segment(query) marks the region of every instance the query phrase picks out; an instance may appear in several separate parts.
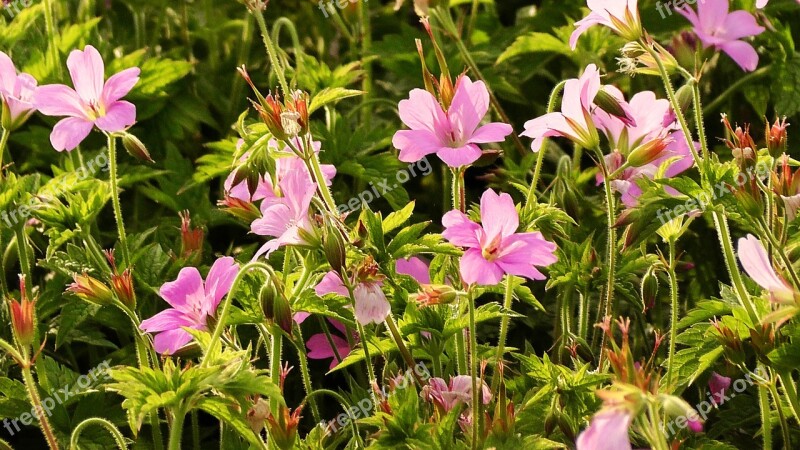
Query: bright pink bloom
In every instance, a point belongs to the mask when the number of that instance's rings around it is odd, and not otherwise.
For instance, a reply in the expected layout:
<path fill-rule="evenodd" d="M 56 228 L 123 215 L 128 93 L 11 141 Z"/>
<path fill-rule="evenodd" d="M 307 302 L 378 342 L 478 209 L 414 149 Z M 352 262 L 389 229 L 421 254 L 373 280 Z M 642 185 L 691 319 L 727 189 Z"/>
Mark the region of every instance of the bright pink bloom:
<path fill-rule="evenodd" d="M 601 87 L 600 73 L 595 64 L 589 64 L 580 79 L 570 79 L 565 84 L 562 102 L 562 111 L 547 114 L 529 121 L 524 124 L 525 131 L 520 135 L 529 137 L 533 139 L 531 147 L 534 152 L 539 152 L 546 137 L 565 137 L 585 148 L 594 148 L 598 142 L 596 129 L 591 119 L 591 112 L 593 108 L 593 102 Z"/>
<path fill-rule="evenodd" d="M 361 281 L 355 287 L 353 292 L 355 303 L 355 319 L 363 325 L 367 325 L 371 323 L 382 323 L 391 312 L 391 306 L 387 299 L 381 287 L 383 282 L 377 281 Z M 335 271 L 330 271 L 324 277 L 319 284 L 315 287 L 315 291 L 319 297 L 329 294 L 337 294 L 344 297 L 349 297 L 349 294 L 340 277 Z"/>
<path fill-rule="evenodd" d="M 265 254 L 269 255 L 273 251 L 284 245 L 302 245 L 306 243 L 305 239 L 301 236 L 301 231 L 313 233 L 309 212 L 311 201 L 316 191 L 316 185 L 311 183 L 307 171 L 293 170 L 287 173 L 279 183 L 282 195 L 281 197 L 269 197 L 264 199 L 261 205 L 262 217 L 254 221 L 251 225 L 251 231 L 256 234 L 275 238 L 262 246 L 254 256 L 254 260 Z"/>
<path fill-rule="evenodd" d="M 642 33 L 638 9 L 638 0 L 588 0 L 587 4 L 591 11 L 589 15 L 575 24 L 576 29 L 572 34 L 570 38 L 570 45 L 573 50 L 576 48 L 578 38 L 587 30 L 594 25 L 603 25 L 610 28 L 628 40 L 633 41 L 639 38 Z"/>
<path fill-rule="evenodd" d="M 578 437 L 576 444 L 578 450 L 631 450 L 631 445 L 629 437 L 629 430 L 632 419 L 631 415 L 627 412 L 620 410 L 609 410 L 602 411 L 594 416 L 589 427 L 582 432 Z"/>
<path fill-rule="evenodd" d="M 729 13 L 730 0 L 705 0 L 698 2 L 697 12 L 687 5 L 676 10 L 689 20 L 693 26 L 695 32 L 705 48 L 714 47 L 728 54 L 744 71 L 754 71 L 758 65 L 759 57 L 752 45 L 740 39 L 761 34 L 765 29 L 757 24 L 755 17 L 748 11 L 740 10 Z"/>
<path fill-rule="evenodd" d="M 449 385 L 441 378 L 434 378 L 430 379 L 428 385 L 423 387 L 421 394 L 425 400 L 432 402 L 445 412 L 450 412 L 453 408 L 470 403 L 472 396 L 472 380 L 470 376 L 464 375 L 460 375 L 451 378 Z M 488 404 L 492 398 L 492 394 L 490 389 L 485 382 L 481 381 L 481 399 L 484 404 Z"/>
<path fill-rule="evenodd" d="M 699 420 L 688 419 L 687 422 L 687 427 L 694 433 L 699 433 L 703 431 L 703 422 Z"/>
<path fill-rule="evenodd" d="M 756 7 L 759 9 L 766 7 L 769 1 L 770 0 L 757 0 L 756 3 Z M 800 0 L 796 0 L 798 4 L 800 4 Z"/>
<path fill-rule="evenodd" d="M 77 147 L 89 134 L 94 126 L 108 133 L 123 131 L 135 123 L 136 117 L 136 108 L 132 103 L 121 100 L 135 85 L 139 80 L 140 69 L 135 67 L 124 70 L 112 76 L 104 83 L 104 63 L 100 54 L 93 46 L 87 45 L 83 51 L 73 50 L 66 61 L 75 89 L 62 85 L 46 85 L 39 88 L 34 96 L 33 105 L 43 114 L 50 116 L 68 116 L 56 124 L 51 134 L 51 143 L 57 151 L 70 151 Z"/>
<path fill-rule="evenodd" d="M 738 242 L 738 255 L 742 265 L 747 274 L 761 287 L 769 292 L 772 300 L 778 303 L 791 303 L 794 298 L 794 291 L 775 271 L 770 262 L 770 259 L 761 241 L 749 233 L 746 238 L 740 238 Z"/>
<path fill-rule="evenodd" d="M 399 114 L 402 121 L 411 130 L 402 130 L 395 133 L 392 144 L 400 150 L 399 159 L 405 162 L 415 162 L 429 154 L 436 153 L 449 167 L 459 167 L 471 164 L 480 158 L 482 152 L 478 144 L 501 142 L 513 132 L 512 126 L 504 123 L 491 123 L 478 127 L 488 111 L 490 102 L 489 93 L 483 81 L 472 82 L 468 76 L 460 76 L 456 82 L 455 93 L 451 104 L 446 112 L 432 94 L 422 89 L 415 89 L 410 92 L 409 99 L 403 100 L 399 103 Z"/>
<path fill-rule="evenodd" d="M 408 259 L 401 258 L 396 261 L 396 271 L 398 274 L 402 274 L 410 276 L 416 280 L 419 284 L 423 285 L 431 283 L 430 279 L 429 266 L 425 261 L 418 257 L 412 257 Z"/>
<path fill-rule="evenodd" d="M 207 330 L 207 318 L 214 315 L 221 300 L 229 291 L 240 268 L 232 257 L 224 257 L 216 260 L 204 281 L 196 267 L 183 268 L 175 281 L 165 283 L 160 290 L 161 297 L 172 306 L 141 323 L 140 328 L 148 333 L 157 333 L 154 340 L 155 351 L 165 354 L 173 354 L 192 340 L 192 336 L 181 327 Z"/>
<path fill-rule="evenodd" d="M 731 386 L 731 378 L 723 376 L 715 372 L 713 372 L 708 384 L 709 389 L 712 395 L 712 403 L 715 405 L 720 405 L 725 398 L 725 391 Z"/>
<path fill-rule="evenodd" d="M 336 350 L 333 349 L 326 333 L 319 333 L 311 336 L 307 341 L 306 345 L 309 351 L 307 355 L 309 359 L 319 359 L 317 360 L 331 359 L 330 370 L 334 368 L 350 353 L 352 349 L 346 339 L 333 334 L 330 335 L 331 340 L 336 348 Z M 332 319 L 328 319 L 333 326 L 343 334 L 347 333 L 345 326 L 340 322 Z M 352 335 L 351 338 L 354 342 L 358 342 L 358 335 Z M 337 352 L 339 357 L 337 359 Z"/>
<path fill-rule="evenodd" d="M 535 266 L 548 266 L 558 260 L 554 253 L 557 245 L 544 239 L 540 232 L 517 233 L 519 217 L 512 198 L 505 193 L 499 195 L 490 189 L 482 195 L 480 207 L 481 211 L 481 225 L 471 221 L 468 216 L 456 210 L 448 212 L 443 218 L 444 231 L 442 236 L 455 245 L 467 248 L 460 262 L 460 271 L 463 281 L 468 284 L 493 285 L 500 283 L 504 274 L 516 275 L 535 280 L 542 280 L 546 278 Z"/>
<path fill-rule="evenodd" d="M 26 73 L 17 73 L 16 69 L 12 60 L 6 53 L 0 51 L 0 101 L 5 104 L 8 109 L 11 129 L 15 128 L 22 124 L 35 110 L 32 100 L 37 88 L 37 81 L 30 75 Z"/>

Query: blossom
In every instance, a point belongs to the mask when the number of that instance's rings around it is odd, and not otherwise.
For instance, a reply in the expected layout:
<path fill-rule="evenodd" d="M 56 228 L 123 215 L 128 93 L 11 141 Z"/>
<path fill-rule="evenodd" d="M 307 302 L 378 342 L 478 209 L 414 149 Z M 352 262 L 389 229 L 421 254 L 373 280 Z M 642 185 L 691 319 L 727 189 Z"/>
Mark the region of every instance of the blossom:
<path fill-rule="evenodd" d="M 711 399 L 713 404 L 716 405 L 722 404 L 716 399 L 725 399 L 725 391 L 730 388 L 731 382 L 731 378 L 723 376 L 715 372 L 713 372 L 708 384 L 709 389 L 712 395 Z"/>
<path fill-rule="evenodd" d="M 124 70 L 112 76 L 104 84 L 104 63 L 98 51 L 92 45 L 87 45 L 83 51 L 73 50 L 66 61 L 75 89 L 59 84 L 42 86 L 35 92 L 33 104 L 41 113 L 50 116 L 68 116 L 56 124 L 51 134 L 51 143 L 57 151 L 70 151 L 77 147 L 88 135 L 95 126 L 105 132 L 111 133 L 123 131 L 135 123 L 136 108 L 132 103 L 121 100 L 135 85 L 139 80 L 140 69 L 135 67 Z"/>
<path fill-rule="evenodd" d="M 472 397 L 472 378 L 467 375 L 460 375 L 451 378 L 449 384 L 445 382 L 442 378 L 433 378 L 429 380 L 428 385 L 423 387 L 421 394 L 425 400 L 433 402 L 435 404 L 445 412 L 449 412 L 454 408 L 461 405 L 469 403 Z M 492 394 L 490 389 L 485 382 L 481 381 L 481 399 L 484 404 L 488 404 L 492 398 Z"/>
<path fill-rule="evenodd" d="M 638 0 L 588 0 L 587 4 L 591 12 L 588 16 L 575 23 L 576 28 L 570 38 L 570 45 L 573 50 L 576 48 L 578 38 L 587 30 L 594 25 L 602 25 L 607 26 L 626 39 L 633 42 L 641 37 L 642 33 L 641 21 L 639 16 L 638 5 Z"/>
<path fill-rule="evenodd" d="M 775 271 L 770 263 L 770 259 L 761 241 L 749 233 L 746 238 L 740 238 L 738 242 L 738 255 L 745 272 L 761 287 L 769 292 L 772 300 L 779 303 L 790 303 L 794 298 L 794 291 Z"/>
<path fill-rule="evenodd" d="M 333 334 L 330 335 L 330 342 L 326 333 L 320 333 L 312 335 L 307 341 L 306 345 L 309 351 L 307 355 L 309 359 L 327 359 L 332 358 L 330 365 L 330 371 L 334 368 L 350 353 L 352 349 L 346 339 Z M 341 322 L 332 319 L 328 319 L 331 324 L 345 336 L 347 332 L 345 327 Z M 352 335 L 351 338 L 354 342 L 358 342 L 358 335 Z M 332 340 L 335 350 L 331 345 Z"/>
<path fill-rule="evenodd" d="M 159 294 L 171 307 L 142 322 L 139 328 L 150 333 L 157 333 L 154 339 L 155 351 L 164 354 L 173 354 L 192 340 L 192 336 L 183 327 L 207 331 L 207 318 L 214 315 L 221 300 L 229 291 L 238 272 L 239 268 L 234 259 L 230 257 L 223 257 L 216 260 L 204 281 L 196 267 L 183 268 L 175 281 L 167 282 L 161 287 Z"/>
<path fill-rule="evenodd" d="M 391 306 L 386 297 L 381 287 L 383 282 L 376 280 L 360 281 L 354 288 L 353 295 L 355 302 L 355 317 L 357 321 L 363 325 L 367 325 L 371 323 L 382 323 L 391 312 Z M 338 273 L 330 271 L 323 278 L 319 284 L 314 288 L 318 296 L 323 296 L 329 294 L 337 294 L 344 297 L 349 297 L 349 293 Z"/>
<path fill-rule="evenodd" d="M 696 11 L 687 6 L 676 10 L 690 21 L 694 28 L 695 32 L 705 48 L 714 47 L 728 54 L 744 71 L 752 71 L 756 69 L 759 59 L 757 52 L 750 44 L 739 39 L 761 34 L 765 29 L 757 24 L 755 17 L 749 12 L 742 10 L 729 12 L 729 0 L 706 0 L 698 3 Z"/>
<path fill-rule="evenodd" d="M 0 51 L 0 98 L 7 112 L 4 112 L 4 121 L 3 126 L 9 130 L 13 130 L 23 123 L 35 110 L 32 101 L 34 95 L 37 89 L 37 81 L 30 75 L 26 73 L 18 73 L 12 60 L 6 53 Z"/>
<path fill-rule="evenodd" d="M 429 266 L 425 261 L 418 257 L 412 257 L 407 259 L 401 258 L 396 261 L 396 271 L 398 274 L 402 274 L 410 276 L 416 280 L 420 285 L 430 284 L 431 280 L 430 279 Z"/>
<path fill-rule="evenodd" d="M 261 211 L 262 217 L 252 222 L 250 231 L 259 235 L 276 238 L 266 243 L 255 253 L 254 260 L 265 254 L 269 255 L 273 251 L 284 245 L 301 245 L 307 243 L 302 233 L 313 233 L 309 212 L 310 204 L 316 190 L 316 184 L 311 183 L 306 172 L 291 169 L 283 178 L 279 184 L 282 193 L 281 197 L 265 198 L 261 205 Z"/>
<path fill-rule="evenodd" d="M 399 102 L 399 114 L 402 121 L 411 130 L 400 130 L 393 136 L 393 145 L 400 150 L 399 159 L 405 162 L 415 162 L 430 154 L 435 153 L 450 167 L 459 167 L 471 164 L 480 158 L 482 152 L 478 144 L 501 142 L 514 131 L 509 124 L 495 122 L 479 127 L 480 123 L 488 111 L 490 102 L 489 92 L 482 81 L 472 82 L 469 77 L 461 75 L 456 82 L 456 89 L 452 102 L 446 112 L 432 94 L 422 89 L 413 89 L 408 98 Z"/>
<path fill-rule="evenodd" d="M 512 198 L 505 193 L 499 195 L 489 188 L 482 196 L 480 205 L 481 217 L 481 225 L 471 221 L 468 216 L 457 210 L 448 212 L 443 218 L 444 231 L 442 236 L 455 245 L 467 248 L 460 262 L 460 271 L 463 281 L 468 284 L 494 285 L 500 282 L 504 274 L 518 275 L 535 280 L 542 280 L 546 278 L 535 266 L 548 266 L 558 260 L 554 253 L 556 245 L 544 239 L 540 232 L 516 233 L 519 223 L 519 217 Z"/>
<path fill-rule="evenodd" d="M 579 435 L 576 444 L 577 450 L 631 450 L 631 444 L 629 438 L 629 429 L 632 419 L 630 413 L 620 410 L 606 410 L 599 413 L 594 416 L 589 427 Z"/>

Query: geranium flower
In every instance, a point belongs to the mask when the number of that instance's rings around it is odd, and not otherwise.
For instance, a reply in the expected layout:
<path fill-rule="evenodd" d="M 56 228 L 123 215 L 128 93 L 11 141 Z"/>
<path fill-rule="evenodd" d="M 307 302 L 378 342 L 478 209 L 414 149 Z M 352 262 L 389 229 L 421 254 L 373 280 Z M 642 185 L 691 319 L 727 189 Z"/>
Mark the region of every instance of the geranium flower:
<path fill-rule="evenodd" d="M 757 24 L 755 17 L 748 11 L 740 10 L 729 13 L 730 0 L 705 0 L 698 2 L 697 12 L 687 5 L 676 10 L 690 21 L 694 28 L 695 32 L 705 48 L 714 47 L 728 54 L 744 71 L 754 71 L 758 65 L 759 57 L 755 49 L 748 43 L 739 39 L 761 34 L 765 29 Z"/>
<path fill-rule="evenodd" d="M 516 275 L 535 280 L 542 280 L 546 278 L 535 266 L 548 266 L 558 260 L 554 253 L 557 245 L 544 239 L 540 232 L 517 233 L 519 218 L 512 198 L 505 193 L 499 195 L 489 188 L 481 197 L 481 225 L 471 221 L 464 213 L 456 210 L 448 212 L 443 219 L 444 230 L 443 237 L 455 245 L 467 248 L 460 262 L 460 271 L 463 281 L 468 284 L 494 285 L 500 282 L 504 274 Z"/>
<path fill-rule="evenodd" d="M 307 340 L 306 345 L 309 351 L 307 354 L 308 358 L 320 360 L 332 359 L 329 369 L 331 370 L 350 354 L 352 349 L 346 339 L 331 333 L 329 342 L 328 337 L 325 333 L 319 333 L 313 335 Z M 341 322 L 332 319 L 327 319 L 331 324 L 345 336 L 347 332 L 346 328 Z M 358 341 L 358 335 L 356 334 L 350 336 L 356 344 Z M 332 348 L 330 341 L 334 344 L 336 351 Z"/>
<path fill-rule="evenodd" d="M 379 281 L 360 281 L 354 288 L 353 294 L 355 302 L 355 310 L 354 312 L 356 320 L 363 325 L 367 325 L 371 323 L 382 323 L 391 312 L 391 306 L 381 288 L 383 282 Z M 349 293 L 340 276 L 334 271 L 330 271 L 323 278 L 319 284 L 315 287 L 315 291 L 319 297 L 329 294 L 336 294 L 345 297 L 349 297 Z"/>
<path fill-rule="evenodd" d="M 425 261 L 418 257 L 411 257 L 407 259 L 401 258 L 396 261 L 396 271 L 398 274 L 402 274 L 410 276 L 416 280 L 420 285 L 430 284 L 431 280 L 430 281 L 429 265 Z"/>
<path fill-rule="evenodd" d="M 472 397 L 472 380 L 470 376 L 466 375 L 460 375 L 451 378 L 449 384 L 445 382 L 442 378 L 433 378 L 429 380 L 428 385 L 423 387 L 421 394 L 426 401 L 430 401 L 440 408 L 446 413 L 450 411 L 454 408 L 470 402 Z M 490 389 L 485 382 L 481 381 L 481 399 L 484 404 L 488 404 L 492 398 L 492 394 Z"/>
<path fill-rule="evenodd" d="M 589 427 L 579 435 L 576 444 L 578 450 L 631 450 L 631 445 L 629 437 L 629 429 L 631 424 L 632 418 L 628 412 L 620 410 L 609 410 L 602 411 L 594 416 Z"/>
<path fill-rule="evenodd" d="M 279 183 L 282 196 L 265 198 L 261 205 L 262 217 L 252 222 L 251 231 L 258 235 L 275 237 L 274 239 L 266 243 L 255 253 L 254 260 L 265 254 L 269 255 L 273 251 L 284 245 L 301 245 L 307 243 L 300 232 L 313 233 L 309 212 L 310 204 L 316 190 L 316 184 L 311 182 L 306 171 L 292 170 L 287 173 Z"/>
<path fill-rule="evenodd" d="M 772 300 L 778 303 L 791 303 L 794 298 L 794 291 L 775 271 L 770 262 L 770 259 L 761 241 L 749 233 L 745 238 L 740 238 L 738 242 L 738 255 L 745 272 L 761 287 L 769 292 Z"/>
<path fill-rule="evenodd" d="M 575 24 L 576 29 L 572 34 L 570 38 L 570 45 L 573 50 L 576 48 L 578 38 L 587 30 L 595 25 L 603 25 L 608 27 L 629 41 L 634 41 L 640 38 L 642 34 L 641 22 L 638 9 L 638 0 L 588 0 L 587 5 L 591 11 L 589 15 Z"/>
<path fill-rule="evenodd" d="M 12 60 L 6 53 L 0 51 L 0 99 L 8 110 L 9 130 L 17 129 L 35 110 L 32 103 L 33 97 L 37 89 L 37 81 L 30 75 L 26 73 L 18 73 Z"/>
<path fill-rule="evenodd" d="M 708 382 L 708 386 L 712 396 L 711 400 L 714 405 L 718 405 L 721 403 L 717 401 L 718 397 L 720 400 L 725 398 L 725 391 L 730 388 L 731 382 L 731 378 L 723 376 L 715 372 L 713 372 L 711 377 Z"/>
<path fill-rule="evenodd" d="M 104 63 L 100 54 L 93 46 L 87 45 L 83 51 L 73 50 L 66 61 L 75 89 L 59 84 L 41 86 L 35 93 L 33 103 L 36 109 L 47 116 L 68 116 L 56 124 L 51 134 L 51 143 L 57 151 L 70 151 L 77 147 L 88 135 L 95 125 L 101 130 L 110 133 L 122 131 L 134 124 L 136 119 L 136 108 L 132 103 L 121 100 L 135 85 L 139 80 L 140 69 L 135 67 L 124 70 L 112 76 L 104 84 Z"/>
<path fill-rule="evenodd" d="M 409 99 L 403 100 L 399 103 L 399 114 L 402 122 L 411 129 L 396 132 L 393 138 L 393 145 L 400 150 L 399 159 L 405 162 L 416 162 L 429 154 L 436 153 L 448 166 L 456 168 L 471 164 L 480 158 L 482 152 L 478 144 L 501 142 L 513 132 L 512 126 L 504 123 L 491 123 L 479 127 L 480 123 L 488 111 L 490 102 L 488 90 L 482 81 L 472 82 L 469 77 L 462 75 L 457 79 L 453 100 L 446 112 L 432 94 L 422 89 L 415 89 L 410 92 Z"/>
<path fill-rule="evenodd" d="M 223 257 L 216 260 L 204 281 L 196 267 L 183 268 L 175 281 L 165 283 L 160 290 L 160 295 L 171 307 L 142 322 L 139 328 L 150 333 L 155 333 L 154 346 L 156 351 L 163 354 L 173 354 L 192 340 L 192 336 L 183 327 L 207 331 L 207 318 L 214 315 L 221 300 L 229 291 L 240 268 L 232 257 Z"/>

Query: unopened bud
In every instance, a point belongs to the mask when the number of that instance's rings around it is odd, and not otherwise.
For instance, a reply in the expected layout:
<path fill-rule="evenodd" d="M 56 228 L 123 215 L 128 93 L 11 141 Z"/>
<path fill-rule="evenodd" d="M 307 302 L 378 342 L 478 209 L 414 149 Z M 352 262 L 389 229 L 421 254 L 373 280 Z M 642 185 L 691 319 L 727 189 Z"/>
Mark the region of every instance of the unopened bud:
<path fill-rule="evenodd" d="M 291 333 L 292 329 L 292 315 L 290 305 L 284 294 L 278 290 L 270 280 L 262 288 L 259 295 L 263 312 L 267 321 L 276 324 L 287 333 Z"/>
<path fill-rule="evenodd" d="M 323 250 L 327 260 L 333 270 L 342 275 L 344 269 L 346 266 L 346 249 L 344 239 L 339 231 L 330 227 L 325 230 L 325 235 L 323 239 Z"/>
<path fill-rule="evenodd" d="M 13 331 L 19 345 L 26 348 L 31 346 L 34 340 L 36 323 L 35 306 L 35 301 L 30 300 L 27 295 L 25 280 L 25 276 L 20 276 L 20 288 L 21 302 L 11 299 L 9 304 Z"/>
<path fill-rule="evenodd" d="M 135 135 L 128 133 L 124 133 L 122 136 L 122 142 L 123 146 L 130 155 L 138 159 L 138 160 L 150 163 L 154 163 L 154 161 L 151 157 L 145 145 Z"/>
<path fill-rule="evenodd" d="M 598 92 L 594 100 L 600 109 L 618 118 L 626 124 L 629 125 L 635 125 L 635 121 L 631 115 L 623 106 L 620 99 L 618 99 L 604 89 L 602 87 Z"/>
<path fill-rule="evenodd" d="M 653 162 L 663 156 L 665 150 L 670 141 L 670 138 L 660 137 L 651 140 L 641 145 L 630 152 L 627 158 L 629 165 L 633 167 L 640 167 Z"/>
<path fill-rule="evenodd" d="M 640 287 L 640 291 L 644 306 L 644 310 L 646 311 L 654 306 L 657 298 L 659 287 L 659 281 L 653 266 L 651 266 L 642 278 Z"/>
<path fill-rule="evenodd" d="M 113 292 L 103 283 L 85 273 L 81 275 L 74 275 L 74 282 L 68 286 L 67 290 L 83 300 L 100 305 L 110 304 L 113 300 Z"/>

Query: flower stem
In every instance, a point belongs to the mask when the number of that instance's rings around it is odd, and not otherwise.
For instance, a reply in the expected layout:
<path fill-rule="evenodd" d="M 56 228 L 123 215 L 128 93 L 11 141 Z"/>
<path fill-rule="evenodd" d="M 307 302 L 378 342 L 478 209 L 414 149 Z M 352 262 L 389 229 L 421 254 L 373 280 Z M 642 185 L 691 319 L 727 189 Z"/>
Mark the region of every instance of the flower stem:
<path fill-rule="evenodd" d="M 676 346 L 678 315 L 678 285 L 675 270 L 675 239 L 668 239 L 669 251 L 668 273 L 670 288 L 671 310 L 669 343 L 667 367 L 667 386 L 672 387 L 675 372 L 673 365 Z"/>
<path fill-rule="evenodd" d="M 394 320 L 390 312 L 385 321 L 387 326 L 387 327 L 396 343 L 400 352 L 419 386 L 422 387 L 424 383 L 414 369 L 416 364 L 411 353 L 405 345 L 403 341 L 397 325 Z"/>
<path fill-rule="evenodd" d="M 333 217 L 337 217 L 337 208 L 336 203 L 329 188 L 326 183 L 324 176 L 322 172 L 319 157 L 313 149 L 309 140 L 306 141 L 306 153 L 311 155 L 308 158 L 308 163 L 311 169 L 320 194 L 327 207 L 333 215 Z"/>
<path fill-rule="evenodd" d="M 498 368 L 501 366 L 504 353 L 510 319 L 508 315 L 503 315 L 501 319 L 498 343 L 495 359 L 496 369 L 493 374 L 492 383 L 492 391 L 496 390 L 501 379 Z M 514 277 L 511 275 L 506 275 L 506 287 L 504 297 L 503 308 L 504 312 L 509 312 L 512 308 L 514 285 Z"/>
<path fill-rule="evenodd" d="M 181 405 L 180 407 L 176 408 L 173 417 L 172 426 L 171 424 L 169 439 L 168 450 L 181 450 L 181 442 L 184 422 L 186 413 Z"/>
<path fill-rule="evenodd" d="M 17 243 L 17 250 L 19 263 L 21 271 L 27 279 L 26 288 L 26 293 L 30 299 L 32 296 L 32 287 L 33 283 L 32 274 L 32 266 L 29 257 L 27 235 L 25 232 L 25 223 L 24 221 L 16 225 L 14 230 L 15 232 Z"/>
<path fill-rule="evenodd" d="M 308 360 L 304 344 L 301 327 L 294 321 L 294 326 L 295 332 L 299 338 L 299 342 L 294 343 L 297 350 L 298 358 L 300 365 L 301 376 L 304 389 L 307 396 L 313 391 L 311 382 L 310 373 L 308 367 Z M 312 413 L 315 423 L 319 423 L 321 419 L 318 407 L 316 401 L 310 402 Z"/>
<path fill-rule="evenodd" d="M 796 420 L 800 421 L 800 401 L 798 401 L 798 393 L 790 370 L 779 372 L 779 375 L 784 393 L 788 401 L 791 410 Z"/>
<path fill-rule="evenodd" d="M 3 165 L 3 161 L 6 147 L 10 136 L 10 131 L 5 128 L 2 128 L 2 134 L 0 137 L 0 179 L 1 181 L 4 177 L 2 169 Z"/>
<path fill-rule="evenodd" d="M 283 91 L 284 95 L 288 95 L 290 91 L 285 76 L 283 67 L 280 64 L 277 57 L 276 49 L 271 39 L 269 31 L 267 27 L 263 13 L 259 8 L 254 8 L 253 12 L 260 30 L 270 63 Z"/>
<path fill-rule="evenodd" d="M 282 369 L 281 352 L 282 354 L 282 334 L 280 329 L 275 325 L 270 332 L 272 340 L 270 354 L 270 376 L 272 383 L 276 386 L 280 386 L 280 382 Z M 275 410 L 278 406 L 278 402 L 277 399 L 271 399 L 271 410 Z"/>
<path fill-rule="evenodd" d="M 753 324 L 758 324 L 759 320 L 755 307 L 749 296 L 738 268 L 726 217 L 722 212 L 715 211 L 712 214 L 719 237 L 727 269 L 729 273 L 737 295 L 741 304 L 746 310 Z"/>
<path fill-rule="evenodd" d="M 536 203 L 536 190 L 540 176 L 543 163 L 547 147 L 547 139 L 544 139 L 541 147 L 538 153 L 532 181 L 526 199 L 526 206 L 531 205 Z M 567 80 L 563 80 L 555 86 L 549 97 L 546 113 L 551 113 L 555 111 L 556 102 L 560 94 L 563 90 L 566 84 Z"/>
<path fill-rule="evenodd" d="M 118 449 L 123 450 L 127 450 L 127 445 L 124 437 L 116 426 L 108 420 L 97 417 L 93 417 L 83 421 L 73 430 L 70 441 L 70 450 L 78 450 L 78 443 L 80 435 L 85 428 L 92 425 L 98 425 L 107 429 L 114 439 Z"/>
<path fill-rule="evenodd" d="M 771 414 L 771 406 L 769 400 L 767 387 L 759 385 L 757 389 L 760 409 L 761 427 L 761 431 L 763 442 L 763 450 L 770 450 L 773 448 L 772 443 L 772 428 L 770 416 Z M 778 399 L 776 395 L 776 400 Z"/>
<path fill-rule="evenodd" d="M 124 225 L 124 221 L 120 204 L 117 171 L 116 144 L 116 138 L 112 135 L 108 133 L 109 171 L 109 176 L 112 194 L 112 203 L 118 231 L 123 262 L 126 267 L 130 267 L 131 263 L 126 234 Z"/>
<path fill-rule="evenodd" d="M 715 100 L 710 103 L 704 110 L 705 115 L 717 110 L 732 94 L 739 91 L 741 87 L 753 82 L 753 81 L 766 75 L 772 70 L 772 66 L 768 65 L 760 68 L 757 70 L 739 78 L 736 82 L 732 83 L 723 93 L 717 96 Z"/>
<path fill-rule="evenodd" d="M 47 441 L 48 445 L 51 450 L 58 450 L 59 446 L 49 422 L 48 415 L 44 410 L 41 403 L 41 399 L 38 392 L 38 388 L 30 368 L 30 363 L 22 364 L 22 373 L 24 382 L 28 392 L 29 398 L 36 412 L 40 427 Z"/>
<path fill-rule="evenodd" d="M 608 273 L 606 287 L 603 317 L 612 316 L 614 311 L 613 304 L 615 283 L 616 253 L 617 249 L 616 242 L 617 238 L 615 225 L 616 219 L 616 207 L 614 194 L 612 190 L 608 169 L 601 151 L 597 148 L 596 152 L 598 159 L 604 178 L 603 182 L 607 207 L 607 247 L 606 264 Z M 606 339 L 606 334 L 602 333 L 599 362 L 601 367 L 603 362 L 605 353 L 603 351 Z"/>
<path fill-rule="evenodd" d="M 369 13 L 369 1 L 358 1 L 358 16 L 360 25 L 361 51 L 362 65 L 364 72 L 364 77 L 362 81 L 362 89 L 365 93 L 362 98 L 362 102 L 365 106 L 362 112 L 362 117 L 367 121 L 371 120 L 372 113 L 368 103 L 373 93 L 373 69 L 371 61 L 368 59 L 370 55 L 372 44 L 372 40 L 371 19 Z"/>
<path fill-rule="evenodd" d="M 472 408 L 472 443 L 471 448 L 474 450 L 478 449 L 479 429 L 479 424 L 482 414 L 479 413 L 479 403 L 482 399 L 482 390 L 478 386 L 478 363 L 476 355 L 477 342 L 476 329 L 475 306 L 471 291 L 468 292 L 467 301 L 469 312 L 469 326 L 470 344 L 469 349 L 470 371 L 472 386 Z"/>
<path fill-rule="evenodd" d="M 56 41 L 57 33 L 53 9 L 53 0 L 44 0 L 44 11 L 46 32 L 48 37 L 48 53 L 56 73 L 59 78 L 62 71 L 59 60 L 59 56 Z"/>

